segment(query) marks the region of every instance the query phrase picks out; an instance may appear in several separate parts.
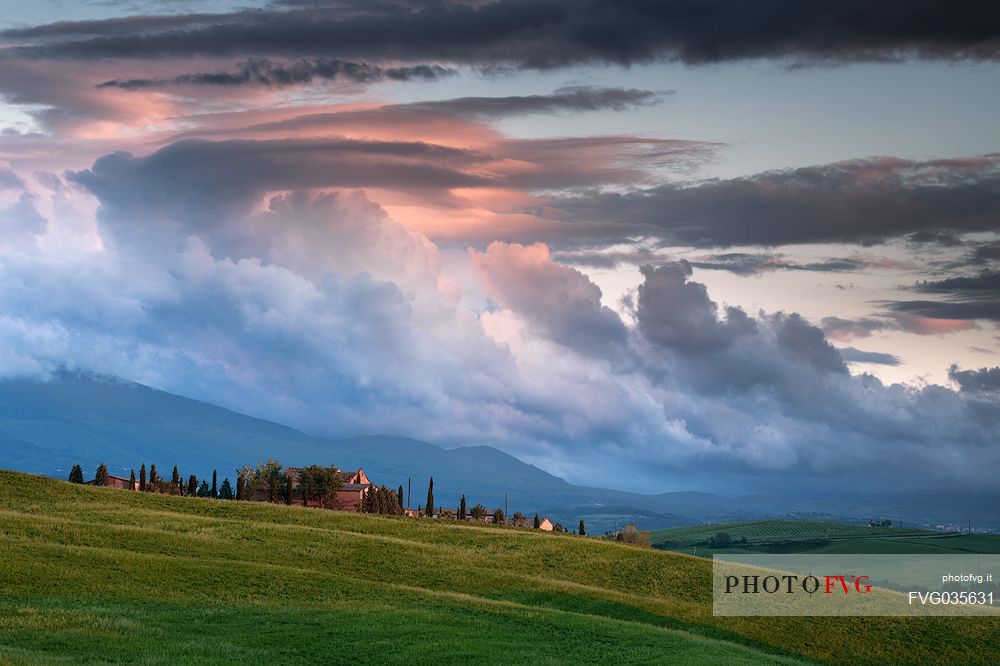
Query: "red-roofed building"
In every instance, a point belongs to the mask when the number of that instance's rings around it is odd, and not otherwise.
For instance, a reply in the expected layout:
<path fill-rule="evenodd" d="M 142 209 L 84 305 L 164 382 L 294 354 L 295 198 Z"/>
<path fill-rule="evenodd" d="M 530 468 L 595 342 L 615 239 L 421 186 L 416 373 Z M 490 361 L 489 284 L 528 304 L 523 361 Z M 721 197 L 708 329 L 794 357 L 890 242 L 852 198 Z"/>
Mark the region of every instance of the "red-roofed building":
<path fill-rule="evenodd" d="M 357 512 L 366 493 L 375 486 L 360 467 L 356 472 L 338 470 L 337 473 L 342 485 L 336 494 L 334 508 L 340 510 Z M 299 488 L 299 474 L 302 468 L 290 467 L 281 471 L 291 482 L 293 493 L 297 492 Z M 319 502 L 315 500 L 309 500 L 309 506 L 320 506 Z M 259 499 L 267 499 L 267 490 L 264 490 L 264 496 Z M 262 492 L 258 489 L 258 495 Z"/>

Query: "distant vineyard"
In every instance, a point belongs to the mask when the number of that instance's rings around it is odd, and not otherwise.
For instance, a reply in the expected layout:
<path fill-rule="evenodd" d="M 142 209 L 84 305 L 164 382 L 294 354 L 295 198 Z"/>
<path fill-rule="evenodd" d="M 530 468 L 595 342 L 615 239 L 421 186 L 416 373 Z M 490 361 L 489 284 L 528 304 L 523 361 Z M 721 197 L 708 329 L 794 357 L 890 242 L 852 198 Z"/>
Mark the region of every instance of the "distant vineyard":
<path fill-rule="evenodd" d="M 824 539 L 830 540 L 856 538 L 932 536 L 945 534 L 918 528 L 871 527 L 856 525 L 847 525 L 815 521 L 777 520 L 766 520 L 737 523 L 705 525 L 661 530 L 652 533 L 651 538 L 654 545 L 673 547 L 691 546 L 707 542 L 720 533 L 726 533 L 735 541 L 746 539 L 747 544 L 756 544 L 780 541 L 798 541 Z"/>

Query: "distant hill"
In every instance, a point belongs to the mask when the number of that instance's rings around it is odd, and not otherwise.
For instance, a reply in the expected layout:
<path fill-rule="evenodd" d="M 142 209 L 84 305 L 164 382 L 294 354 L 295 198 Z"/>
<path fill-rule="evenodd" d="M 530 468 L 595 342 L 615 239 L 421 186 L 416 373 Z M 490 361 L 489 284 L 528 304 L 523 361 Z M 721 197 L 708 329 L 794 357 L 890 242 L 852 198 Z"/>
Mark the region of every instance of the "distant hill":
<path fill-rule="evenodd" d="M 100 462 L 106 462 L 113 473 L 126 475 L 145 461 L 167 472 L 177 463 L 183 474 L 207 475 L 217 468 L 221 478 L 232 476 L 237 466 L 273 457 L 288 465 L 319 463 L 351 468 L 364 467 L 374 481 L 394 487 L 412 482 L 412 506 L 425 503 L 428 478 L 434 476 L 436 504 L 453 507 L 463 492 L 470 503 L 501 507 L 507 494 L 511 511 L 548 515 L 573 530 L 582 517 L 592 535 L 631 521 L 648 530 L 710 522 L 731 522 L 789 515 L 853 517 L 861 521 L 880 516 L 919 525 L 964 524 L 971 518 L 974 526 L 1000 528 L 1000 496 L 943 492 L 828 499 L 808 499 L 773 496 L 724 497 L 700 492 L 674 492 L 652 495 L 577 486 L 496 449 L 484 446 L 447 449 L 414 439 L 390 435 L 375 435 L 336 440 L 310 436 L 301 431 L 123 380 L 66 374 L 53 381 L 0 380 L 0 467 L 65 479 L 72 464 L 82 464 L 88 477 Z"/>
<path fill-rule="evenodd" d="M 1000 554 L 1000 535 L 970 534 L 914 528 L 878 527 L 817 521 L 777 520 L 761 520 L 727 524 L 713 524 L 652 531 L 651 542 L 655 548 L 709 557 L 714 554 L 769 553 L 854 554 Z M 718 543 L 718 535 L 725 533 L 732 541 L 727 547 Z"/>

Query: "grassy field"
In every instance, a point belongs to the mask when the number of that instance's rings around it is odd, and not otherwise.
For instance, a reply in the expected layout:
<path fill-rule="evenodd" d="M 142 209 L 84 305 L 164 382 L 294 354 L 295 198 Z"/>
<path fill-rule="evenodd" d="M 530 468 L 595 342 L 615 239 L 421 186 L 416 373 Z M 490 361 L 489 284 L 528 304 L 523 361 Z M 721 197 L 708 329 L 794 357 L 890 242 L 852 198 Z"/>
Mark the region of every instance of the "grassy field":
<path fill-rule="evenodd" d="M 303 508 L 157 496 L 81 486 L 0 471 L 0 662 L 17 663 L 384 663 L 714 663 L 993 663 L 1000 622 L 990 618 L 718 618 L 711 615 L 710 563 L 701 559 L 567 535 L 399 518 L 376 517 Z"/>
<path fill-rule="evenodd" d="M 986 553 L 1000 554 L 1000 535 L 968 535 L 911 528 L 871 527 L 812 521 L 762 520 L 739 523 L 706 525 L 655 531 L 651 533 L 651 541 L 656 548 L 706 557 L 718 553 L 795 552 L 825 554 L 955 554 Z M 715 535 L 722 532 L 729 534 L 736 543 L 727 548 L 714 548 L 707 544 Z"/>

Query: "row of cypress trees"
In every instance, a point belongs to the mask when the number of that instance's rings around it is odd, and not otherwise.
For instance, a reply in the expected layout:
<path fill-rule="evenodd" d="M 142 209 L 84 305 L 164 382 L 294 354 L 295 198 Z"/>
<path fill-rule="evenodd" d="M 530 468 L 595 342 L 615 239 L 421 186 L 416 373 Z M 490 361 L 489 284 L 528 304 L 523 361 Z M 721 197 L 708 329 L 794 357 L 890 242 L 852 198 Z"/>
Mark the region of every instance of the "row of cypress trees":
<path fill-rule="evenodd" d="M 217 471 L 213 469 L 211 485 L 204 479 L 199 483 L 195 475 L 190 475 L 185 485 L 176 464 L 173 468 L 170 481 L 160 478 L 155 464 L 151 464 L 147 475 L 146 463 L 142 463 L 137 484 L 135 470 L 131 470 L 129 489 L 137 487 L 140 492 L 152 492 L 164 494 L 182 495 L 223 499 L 236 499 L 229 478 L 224 479 L 220 487 L 217 481 Z M 106 464 L 102 463 L 97 467 L 93 485 L 103 486 L 108 485 L 110 475 Z M 83 470 L 79 464 L 73 466 L 69 474 L 69 483 L 84 484 Z"/>

